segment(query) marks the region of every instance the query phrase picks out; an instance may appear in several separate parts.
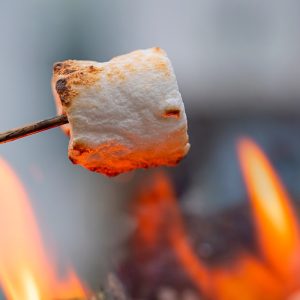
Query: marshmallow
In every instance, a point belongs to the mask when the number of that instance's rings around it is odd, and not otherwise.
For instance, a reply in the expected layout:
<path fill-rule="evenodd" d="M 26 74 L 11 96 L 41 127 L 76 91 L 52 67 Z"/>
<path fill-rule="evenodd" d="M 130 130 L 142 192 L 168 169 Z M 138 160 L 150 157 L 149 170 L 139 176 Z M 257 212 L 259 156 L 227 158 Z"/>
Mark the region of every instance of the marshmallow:
<path fill-rule="evenodd" d="M 187 153 L 190 146 L 188 142 L 186 114 L 173 69 L 165 52 L 160 47 L 143 50 L 139 50 L 114 58 L 108 62 L 101 63 L 92 61 L 85 61 L 69 60 L 55 64 L 53 73 L 52 86 L 58 113 L 67 115 L 69 124 L 63 126 L 64 131 L 70 135 L 68 154 L 71 161 L 93 171 L 112 176 L 139 168 L 145 168 L 159 166 L 175 166 Z"/>

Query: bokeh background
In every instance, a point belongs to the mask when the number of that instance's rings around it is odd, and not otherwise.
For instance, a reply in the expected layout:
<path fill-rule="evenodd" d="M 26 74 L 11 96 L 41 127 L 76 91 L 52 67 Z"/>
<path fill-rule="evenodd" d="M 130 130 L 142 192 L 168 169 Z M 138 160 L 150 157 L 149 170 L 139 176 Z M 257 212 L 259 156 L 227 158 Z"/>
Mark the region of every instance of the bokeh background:
<path fill-rule="evenodd" d="M 293 0 L 254 0 L 250 1 L 228 0 L 168 0 L 162 1 L 124 0 L 60 0 L 42 1 L 34 0 L 20 1 L 0 1 L 0 92 L 0 127 L 1 131 L 53 116 L 56 112 L 50 88 L 53 62 L 68 59 L 82 59 L 106 61 L 114 56 L 138 49 L 159 46 L 166 50 L 173 64 L 188 116 L 192 148 L 190 154 L 179 166 L 169 171 L 176 184 L 177 192 L 186 210 L 198 214 L 207 214 L 244 200 L 245 191 L 236 161 L 235 142 L 239 135 L 253 136 L 265 149 L 274 163 L 293 197 L 299 200 L 300 192 L 300 121 L 300 59 L 300 2 Z M 102 275 L 115 266 L 122 255 L 121 246 L 134 225 L 126 212 L 126 206 L 130 199 L 136 180 L 146 171 L 140 171 L 113 179 L 89 172 L 70 163 L 67 157 L 68 138 L 58 129 L 53 130 L 0 146 L 0 155 L 12 165 L 20 176 L 29 194 L 46 242 L 55 248 L 59 261 L 71 260 L 81 276 L 93 287 L 98 285 Z"/>

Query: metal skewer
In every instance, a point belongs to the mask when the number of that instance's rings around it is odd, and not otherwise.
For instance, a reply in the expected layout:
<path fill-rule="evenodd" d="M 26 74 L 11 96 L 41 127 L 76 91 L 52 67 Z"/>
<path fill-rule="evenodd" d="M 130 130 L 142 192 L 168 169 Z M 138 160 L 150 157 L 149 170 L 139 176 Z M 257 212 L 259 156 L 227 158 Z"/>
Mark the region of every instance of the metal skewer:
<path fill-rule="evenodd" d="M 55 117 L 40 121 L 14 129 L 1 133 L 0 134 L 0 144 L 6 143 L 37 133 L 53 128 L 63 125 L 68 123 L 68 119 L 66 115 L 61 115 Z"/>

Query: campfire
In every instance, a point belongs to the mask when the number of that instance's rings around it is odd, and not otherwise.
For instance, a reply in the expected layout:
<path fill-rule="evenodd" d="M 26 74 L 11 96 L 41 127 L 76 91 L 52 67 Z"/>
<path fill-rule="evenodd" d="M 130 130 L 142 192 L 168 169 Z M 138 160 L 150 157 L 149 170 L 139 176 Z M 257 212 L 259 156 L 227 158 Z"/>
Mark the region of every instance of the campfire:
<path fill-rule="evenodd" d="M 288 194 L 264 152 L 252 139 L 242 138 L 237 142 L 237 150 L 242 176 L 248 193 L 249 205 L 240 207 L 233 213 L 219 213 L 205 219 L 198 219 L 186 213 L 177 199 L 170 178 L 162 171 L 156 173 L 141 185 L 132 206 L 131 212 L 136 224 L 136 228 L 129 244 L 129 252 L 119 269 L 119 275 L 132 299 L 202 299 L 225 300 L 245 299 L 250 300 L 300 300 L 300 261 L 298 253 L 300 249 L 299 228 L 296 211 Z M 0 271 L 0 287 L 7 300 L 36 300 L 99 299 L 99 295 L 93 295 L 71 267 L 65 267 L 64 273 L 56 265 L 55 261 L 45 247 L 30 202 L 22 184 L 8 164 L 2 159 L 0 165 L 1 190 L 0 213 L 1 230 Z M 203 248 L 208 253 L 213 246 L 206 236 L 227 235 L 229 231 L 233 236 L 228 244 L 213 257 L 203 254 Z M 235 231 L 243 232 L 244 242 L 238 241 Z M 122 290 L 114 299 L 126 299 Z M 221 220 L 218 230 L 208 230 Z M 112 277 L 112 285 L 116 286 L 120 284 Z M 238 224 L 243 224 L 243 230 L 237 230 Z M 100 299 L 106 299 L 103 293 Z"/>
<path fill-rule="evenodd" d="M 249 201 L 249 207 L 244 206 L 229 218 L 217 214 L 204 220 L 198 220 L 182 211 L 181 203 L 177 201 L 171 181 L 165 173 L 158 173 L 141 185 L 132 207 L 132 215 L 136 223 L 136 230 L 129 244 L 130 250 L 127 258 L 120 271 L 122 277 L 134 299 L 202 299 L 225 300 L 245 299 L 254 300 L 290 300 L 300 299 L 300 287 L 299 226 L 294 208 L 284 187 L 265 154 L 253 140 L 246 138 L 241 138 L 237 144 L 237 154 L 239 159 L 241 171 L 247 189 Z M 201 235 L 208 227 L 222 219 L 226 221 L 214 234 L 227 235 L 226 231 L 238 231 L 238 223 L 231 227 L 227 224 L 234 221 L 235 217 L 246 212 L 246 216 L 239 219 L 240 224 L 249 222 L 253 224 L 245 227 L 244 236 L 248 243 L 240 244 L 237 251 L 231 251 L 234 245 L 229 243 L 223 253 L 224 258 L 210 259 L 204 257 L 199 250 L 199 245 L 209 250 L 212 246 L 204 237 L 199 244 L 197 233 Z M 235 255 L 224 255 L 231 252 Z"/>

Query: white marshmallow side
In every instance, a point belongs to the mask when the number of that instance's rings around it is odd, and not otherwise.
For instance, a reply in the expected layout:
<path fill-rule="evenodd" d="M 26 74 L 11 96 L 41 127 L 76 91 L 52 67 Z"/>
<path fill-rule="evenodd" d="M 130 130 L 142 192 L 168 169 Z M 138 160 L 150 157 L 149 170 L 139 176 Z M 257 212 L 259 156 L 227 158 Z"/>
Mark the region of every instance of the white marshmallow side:
<path fill-rule="evenodd" d="M 69 147 L 69 156 L 72 161 L 88 169 L 111 176 L 138 168 L 144 168 L 162 165 L 176 165 L 188 151 L 189 147 L 187 131 L 187 121 L 183 103 L 178 88 L 174 72 L 170 62 L 164 51 L 158 48 L 140 50 L 121 56 L 117 57 L 106 63 L 79 61 L 67 61 L 76 65 L 75 72 L 68 73 L 67 71 L 54 74 L 54 83 L 57 102 L 62 103 L 58 110 L 67 114 L 71 136 Z M 74 77 L 81 68 L 85 69 L 92 66 L 94 73 L 92 83 L 88 80 L 84 80 L 80 83 L 74 83 Z M 61 88 L 56 86 L 59 80 L 63 80 L 68 91 L 67 96 L 63 94 Z"/>

